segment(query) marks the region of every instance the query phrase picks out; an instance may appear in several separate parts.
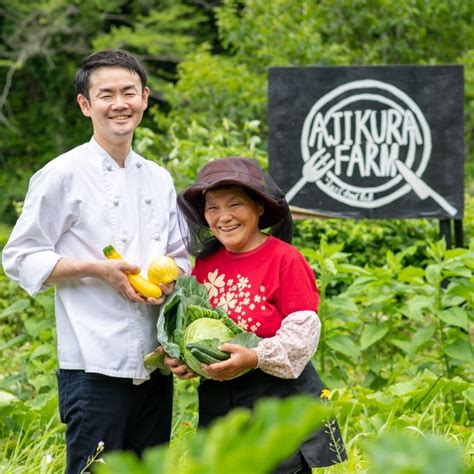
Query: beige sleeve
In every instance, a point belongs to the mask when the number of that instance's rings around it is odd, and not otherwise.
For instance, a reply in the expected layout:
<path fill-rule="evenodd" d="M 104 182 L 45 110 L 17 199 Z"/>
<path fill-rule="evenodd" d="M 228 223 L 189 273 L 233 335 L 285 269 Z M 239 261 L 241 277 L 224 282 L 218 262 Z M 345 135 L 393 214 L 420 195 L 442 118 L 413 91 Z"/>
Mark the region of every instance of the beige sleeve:
<path fill-rule="evenodd" d="M 294 379 L 299 376 L 317 349 L 320 335 L 321 323 L 316 313 L 308 310 L 292 313 L 283 319 L 281 327 L 273 337 L 262 339 L 258 345 L 254 350 L 258 358 L 258 363 L 257 367 L 268 374 L 287 379 Z"/>

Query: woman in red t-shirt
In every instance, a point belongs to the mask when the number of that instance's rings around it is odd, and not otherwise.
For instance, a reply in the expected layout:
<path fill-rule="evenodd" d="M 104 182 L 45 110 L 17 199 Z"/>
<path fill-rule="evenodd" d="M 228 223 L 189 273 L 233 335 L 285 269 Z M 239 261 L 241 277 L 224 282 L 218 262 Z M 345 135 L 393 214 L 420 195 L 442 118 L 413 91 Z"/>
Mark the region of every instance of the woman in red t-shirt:
<path fill-rule="evenodd" d="M 319 396 L 323 388 L 321 381 L 311 362 L 319 340 L 320 322 L 317 313 L 319 297 L 313 272 L 301 254 L 291 245 L 292 227 L 291 214 L 283 193 L 272 179 L 252 160 L 239 157 L 229 157 L 211 162 L 203 167 L 195 184 L 181 192 L 178 197 L 178 205 L 186 220 L 185 242 L 190 253 L 196 257 L 193 274 L 199 282 L 206 286 L 211 304 L 222 307 L 233 320 L 247 331 L 252 331 L 262 338 L 257 347 L 251 350 L 236 344 L 225 343 L 220 348 L 232 355 L 228 360 L 204 367 L 210 379 L 202 379 L 198 389 L 199 397 L 199 425 L 204 426 L 238 406 L 251 407 L 261 398 L 273 396 L 283 397 L 299 393 L 307 393 Z M 311 473 L 311 467 L 327 466 L 346 460 L 346 454 L 337 423 L 332 421 L 334 429 L 332 437 L 322 427 L 304 442 L 296 454 L 280 465 L 275 472 L 286 473 Z M 175 374 L 184 378 L 192 376 L 187 367 L 174 359 L 166 358 L 168 365 Z M 238 374 L 249 369 L 255 369 L 241 376 Z"/>

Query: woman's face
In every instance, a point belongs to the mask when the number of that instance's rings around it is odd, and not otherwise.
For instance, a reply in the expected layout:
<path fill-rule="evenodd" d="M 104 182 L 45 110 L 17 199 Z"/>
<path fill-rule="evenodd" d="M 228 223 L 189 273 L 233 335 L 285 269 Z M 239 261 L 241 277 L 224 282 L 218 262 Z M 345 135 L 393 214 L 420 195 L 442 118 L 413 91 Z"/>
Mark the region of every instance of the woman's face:
<path fill-rule="evenodd" d="M 263 206 L 251 199 L 242 187 L 236 186 L 229 186 L 229 187 L 206 191 L 205 197 L 204 216 L 213 234 L 222 244 L 227 250 L 235 252 L 242 252 L 251 250 L 259 246 L 265 239 L 265 235 L 260 232 L 258 225 L 259 219 L 263 212 Z"/>

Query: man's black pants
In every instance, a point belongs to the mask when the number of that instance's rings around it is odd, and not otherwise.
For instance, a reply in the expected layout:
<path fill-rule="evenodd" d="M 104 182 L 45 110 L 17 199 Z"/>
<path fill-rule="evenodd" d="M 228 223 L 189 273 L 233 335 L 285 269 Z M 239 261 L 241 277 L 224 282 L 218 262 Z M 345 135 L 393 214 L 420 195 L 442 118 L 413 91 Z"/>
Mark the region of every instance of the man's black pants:
<path fill-rule="evenodd" d="M 94 373 L 86 373 L 81 370 L 71 370 L 59 369 L 57 373 L 59 396 L 59 408 L 61 421 L 67 425 L 66 433 L 67 455 L 67 474 L 78 474 L 96 452 L 99 442 L 103 442 L 106 452 L 117 450 L 133 451 L 140 456 L 145 448 L 168 442 L 170 438 L 171 428 L 173 385 L 172 376 L 163 376 L 157 371 L 151 374 L 151 379 L 139 385 L 134 385 L 131 379 L 116 378 Z"/>

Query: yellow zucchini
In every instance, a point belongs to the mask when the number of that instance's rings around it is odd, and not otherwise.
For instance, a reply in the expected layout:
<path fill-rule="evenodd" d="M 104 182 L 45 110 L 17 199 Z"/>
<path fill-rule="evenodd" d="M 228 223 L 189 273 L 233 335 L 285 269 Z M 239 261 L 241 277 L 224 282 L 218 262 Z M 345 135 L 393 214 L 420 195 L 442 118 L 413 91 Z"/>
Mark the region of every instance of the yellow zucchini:
<path fill-rule="evenodd" d="M 154 284 L 139 274 L 127 273 L 127 277 L 129 281 L 132 286 L 138 293 L 147 298 L 149 297 L 158 298 L 162 297 L 162 291 L 159 286 Z M 113 259 L 124 260 L 121 256 L 115 249 L 111 244 L 103 249 L 103 253 L 107 259 Z"/>

